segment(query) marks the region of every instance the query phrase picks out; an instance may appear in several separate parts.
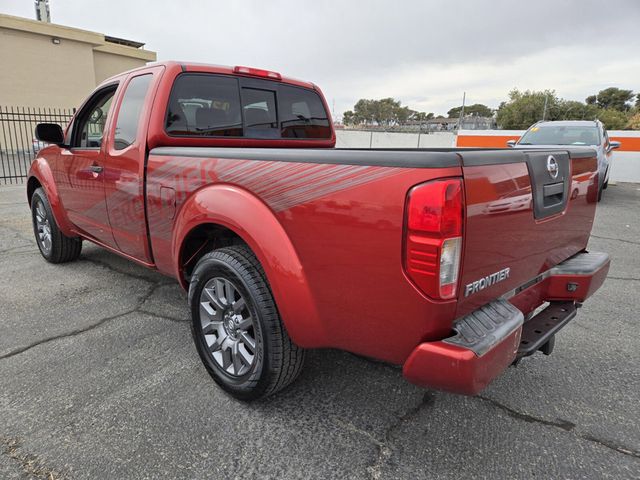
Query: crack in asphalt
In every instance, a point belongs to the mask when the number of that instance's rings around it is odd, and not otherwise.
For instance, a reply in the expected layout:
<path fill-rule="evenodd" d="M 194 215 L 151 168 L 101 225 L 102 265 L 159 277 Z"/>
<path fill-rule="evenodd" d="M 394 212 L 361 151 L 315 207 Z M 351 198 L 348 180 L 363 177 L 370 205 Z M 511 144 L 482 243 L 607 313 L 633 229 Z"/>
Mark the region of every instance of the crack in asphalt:
<path fill-rule="evenodd" d="M 375 460 L 367 469 L 372 479 L 377 480 L 381 478 L 382 474 L 382 469 L 391 457 L 395 449 L 393 436 L 396 430 L 404 424 L 417 416 L 424 408 L 433 406 L 436 401 L 432 392 L 426 391 L 423 395 L 419 403 L 401 415 L 396 417 L 396 421 L 391 423 L 385 432 L 383 442 L 377 445 L 378 449 L 378 454 Z"/>
<path fill-rule="evenodd" d="M 565 420 L 559 419 L 556 421 L 551 421 L 520 412 L 509 407 L 497 401 L 487 397 L 479 396 L 475 397 L 479 399 L 507 412 L 511 417 L 530 423 L 537 423 L 553 427 L 559 428 L 565 431 L 570 431 L 574 429 L 576 425 L 573 423 Z"/>
<path fill-rule="evenodd" d="M 598 438 L 592 435 L 579 433 L 574 431 L 576 425 L 568 420 L 558 419 L 555 421 L 551 421 L 518 411 L 499 402 L 490 398 L 481 396 L 475 396 L 479 399 L 495 407 L 504 411 L 513 418 L 524 421 L 528 423 L 535 423 L 560 429 L 567 432 L 571 432 L 577 438 L 594 443 L 619 453 L 637 458 L 640 458 L 640 451 L 616 443 L 608 440 Z"/>
<path fill-rule="evenodd" d="M 165 282 L 158 282 L 152 284 L 146 293 L 139 298 L 135 307 L 120 313 L 102 318 L 90 325 L 46 338 L 38 340 L 26 346 L 20 347 L 0 356 L 0 360 L 7 359 L 22 353 L 40 345 L 64 338 L 74 337 L 97 328 L 108 322 L 137 312 L 176 322 L 179 321 L 171 317 L 167 317 L 143 310 L 142 308 L 144 304 L 155 292 L 160 287 L 172 284 Z"/>
<path fill-rule="evenodd" d="M 42 339 L 25 346 L 20 347 L 0 356 L 0 360 L 7 359 L 22 353 L 40 345 L 51 342 L 55 340 L 77 336 L 100 326 L 106 322 L 125 316 L 136 311 L 136 308 L 115 315 L 103 318 L 92 324 L 86 327 L 74 330 Z"/>
<path fill-rule="evenodd" d="M 378 439 L 375 435 L 357 426 L 346 420 L 334 417 L 334 422 L 346 429 L 356 433 L 364 437 L 377 448 L 378 452 L 374 460 L 366 469 L 371 479 L 377 480 L 382 477 L 382 469 L 392 456 L 395 449 L 393 436 L 395 431 L 403 424 L 415 418 L 425 407 L 434 405 L 435 400 L 432 392 L 426 391 L 422 397 L 419 403 L 401 415 L 396 415 L 395 420 L 390 423 L 385 432 L 382 440 Z"/>
<path fill-rule="evenodd" d="M 15 438 L 8 438 L 0 436 L 0 443 L 3 447 L 3 454 L 20 464 L 25 475 L 48 480 L 55 480 L 64 478 L 61 474 L 48 467 L 44 466 L 40 460 L 34 455 L 31 454 L 19 453 L 22 446 L 19 440 Z"/>
<path fill-rule="evenodd" d="M 594 235 L 593 234 L 589 237 L 592 238 L 602 239 L 616 241 L 637 245 L 640 245 L 640 242 L 636 241 L 628 240 L 614 237 L 610 237 Z"/>
<path fill-rule="evenodd" d="M 596 443 L 602 446 L 623 454 L 638 458 L 640 458 L 640 450 L 636 450 L 623 446 L 611 441 L 602 439 L 589 435 L 580 435 L 580 438 Z"/>
<path fill-rule="evenodd" d="M 640 281 L 640 278 L 632 277 L 623 277 L 611 276 L 607 276 L 606 279 L 622 280 L 629 281 Z"/>

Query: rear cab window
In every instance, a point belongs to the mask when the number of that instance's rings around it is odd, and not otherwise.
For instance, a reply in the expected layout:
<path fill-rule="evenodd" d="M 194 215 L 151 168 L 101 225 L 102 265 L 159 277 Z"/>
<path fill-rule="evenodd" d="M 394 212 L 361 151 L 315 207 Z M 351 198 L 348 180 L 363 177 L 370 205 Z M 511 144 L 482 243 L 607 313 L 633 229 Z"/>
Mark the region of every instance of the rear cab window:
<path fill-rule="evenodd" d="M 278 82 L 216 74 L 194 73 L 182 73 L 176 78 L 169 99 L 165 124 L 166 133 L 171 136 L 186 137 L 235 137 L 261 139 L 331 139 L 331 130 L 328 116 L 320 96 L 315 91 Z"/>

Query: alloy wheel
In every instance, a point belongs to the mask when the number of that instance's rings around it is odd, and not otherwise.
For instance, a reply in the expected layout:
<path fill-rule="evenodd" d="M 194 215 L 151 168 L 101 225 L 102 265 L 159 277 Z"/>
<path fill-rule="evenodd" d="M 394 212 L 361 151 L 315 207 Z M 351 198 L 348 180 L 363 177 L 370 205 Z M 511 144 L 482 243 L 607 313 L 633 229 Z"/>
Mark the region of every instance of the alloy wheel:
<path fill-rule="evenodd" d="M 42 202 L 38 199 L 35 206 L 35 219 L 38 242 L 44 253 L 47 254 L 51 251 L 52 239 L 51 226 L 46 211 Z"/>
<path fill-rule="evenodd" d="M 200 296 L 200 322 L 206 346 L 215 363 L 227 374 L 233 377 L 240 377 L 249 372 L 255 363 L 256 347 L 257 342 L 253 317 L 242 295 L 236 286 L 228 279 L 221 277 L 214 277 L 207 282 Z"/>

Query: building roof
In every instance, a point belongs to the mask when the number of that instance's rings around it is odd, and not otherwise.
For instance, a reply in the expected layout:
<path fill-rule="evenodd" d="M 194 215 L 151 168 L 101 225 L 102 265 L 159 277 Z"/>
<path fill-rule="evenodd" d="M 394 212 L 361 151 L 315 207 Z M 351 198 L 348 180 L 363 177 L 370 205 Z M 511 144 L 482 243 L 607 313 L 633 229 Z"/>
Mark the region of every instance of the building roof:
<path fill-rule="evenodd" d="M 108 42 L 122 45 L 135 48 L 140 48 L 144 47 L 145 43 L 143 43 L 131 40 L 124 39 L 116 37 L 110 36 L 105 35 L 104 37 L 106 42 Z"/>
<path fill-rule="evenodd" d="M 93 46 L 95 50 L 113 54 L 136 58 L 143 60 L 147 62 L 156 60 L 156 52 L 142 49 L 144 43 L 107 36 L 101 33 L 45 22 L 14 16 L 4 14 L 0 14 L 0 28 L 10 29 L 60 39 L 65 39 L 89 44 Z"/>

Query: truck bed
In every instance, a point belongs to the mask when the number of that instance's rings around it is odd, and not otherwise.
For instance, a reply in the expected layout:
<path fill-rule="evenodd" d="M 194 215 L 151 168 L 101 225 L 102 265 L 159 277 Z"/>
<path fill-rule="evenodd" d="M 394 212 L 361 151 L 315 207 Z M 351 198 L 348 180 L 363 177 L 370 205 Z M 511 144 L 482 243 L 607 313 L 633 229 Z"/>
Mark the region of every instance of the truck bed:
<path fill-rule="evenodd" d="M 418 342 L 447 336 L 454 320 L 526 282 L 586 248 L 595 210 L 595 155 L 591 149 L 579 149 L 532 152 L 497 149 L 317 149 L 157 147 L 148 154 L 147 181 L 149 231 L 156 264 L 161 271 L 176 275 L 175 260 L 162 252 L 176 253 L 173 236 L 177 228 L 173 220 L 184 216 L 185 203 L 192 204 L 193 193 L 212 187 L 221 192 L 215 208 L 229 209 L 237 217 L 244 195 L 267 207 L 263 215 L 255 215 L 253 221 L 270 229 L 266 216 L 272 214 L 305 270 L 301 274 L 308 287 L 312 312 L 282 311 L 283 317 L 297 317 L 291 333 L 296 342 L 305 347 L 338 347 L 401 364 Z M 407 193 L 412 187 L 434 178 L 463 177 L 465 199 L 464 244 L 458 300 L 431 301 L 410 282 L 403 268 L 404 211 Z M 530 172 L 534 163 L 541 161 L 553 153 L 563 165 L 566 186 L 562 213 L 536 220 L 534 213 L 535 190 Z M 509 277 L 466 297 L 465 285 L 509 267 Z M 518 305 L 525 311 L 538 307 L 539 303 L 524 300 Z M 495 209 L 495 202 L 515 202 L 514 209 Z M 185 282 L 189 274 L 188 266 L 177 274 Z M 287 294 L 272 285 L 278 296 Z M 223 225 L 238 220 L 220 219 Z M 394 337 L 393 345 L 384 339 Z"/>

